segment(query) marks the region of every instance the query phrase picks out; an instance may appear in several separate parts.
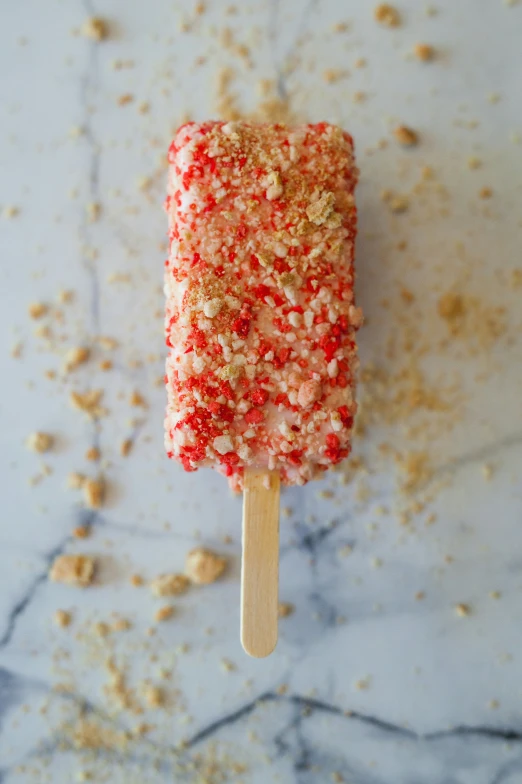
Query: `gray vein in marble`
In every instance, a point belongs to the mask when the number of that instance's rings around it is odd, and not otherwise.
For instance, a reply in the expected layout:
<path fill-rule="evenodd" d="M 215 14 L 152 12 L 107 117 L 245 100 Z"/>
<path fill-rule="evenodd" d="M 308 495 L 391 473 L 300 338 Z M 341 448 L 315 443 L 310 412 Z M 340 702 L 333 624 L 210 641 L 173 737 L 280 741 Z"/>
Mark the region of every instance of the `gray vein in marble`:
<path fill-rule="evenodd" d="M 273 64 L 276 71 L 276 87 L 279 98 L 283 101 L 288 99 L 288 95 L 287 80 L 285 72 L 285 65 L 292 57 L 295 52 L 299 40 L 307 31 L 312 10 L 318 6 L 318 0 L 308 0 L 303 4 L 302 13 L 293 40 L 283 57 L 279 57 L 278 52 L 278 34 L 280 19 L 281 4 L 280 0 L 272 0 L 270 11 L 268 27 L 268 34 L 271 47 Z"/>

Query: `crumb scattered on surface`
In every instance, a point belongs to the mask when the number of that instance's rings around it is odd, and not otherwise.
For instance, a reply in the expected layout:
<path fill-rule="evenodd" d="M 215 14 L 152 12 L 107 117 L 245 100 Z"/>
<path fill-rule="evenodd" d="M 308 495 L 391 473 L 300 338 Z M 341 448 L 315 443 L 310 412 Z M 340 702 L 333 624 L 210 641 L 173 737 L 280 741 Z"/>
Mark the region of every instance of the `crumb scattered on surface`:
<path fill-rule="evenodd" d="M 103 505 L 105 494 L 105 483 L 103 479 L 94 479 L 88 478 L 83 484 L 84 501 L 89 509 L 100 509 Z"/>
<path fill-rule="evenodd" d="M 469 169 L 471 170 L 475 170 L 481 167 L 482 163 L 480 159 L 478 157 L 474 156 L 470 156 L 468 159 L 467 164 Z"/>
<path fill-rule="evenodd" d="M 374 11 L 374 17 L 377 22 L 388 27 L 398 27 L 401 22 L 401 18 L 397 9 L 393 6 L 389 4 L 379 4 Z"/>
<path fill-rule="evenodd" d="M 155 611 L 154 616 L 154 620 L 157 622 L 164 622 L 172 618 L 175 612 L 175 608 L 171 605 L 165 605 Z"/>
<path fill-rule="evenodd" d="M 469 604 L 463 603 L 457 603 L 455 606 L 455 612 L 458 617 L 467 617 L 471 615 L 471 608 Z"/>
<path fill-rule="evenodd" d="M 491 187 L 485 186 L 484 187 L 480 189 L 479 194 L 478 193 L 480 199 L 486 200 L 492 198 L 493 194 L 493 191 Z"/>
<path fill-rule="evenodd" d="M 131 439 L 126 439 L 121 443 L 120 448 L 120 455 L 123 457 L 127 457 L 130 453 L 132 449 L 133 443 Z"/>
<path fill-rule="evenodd" d="M 51 581 L 81 587 L 85 587 L 91 584 L 93 580 L 95 569 L 95 562 L 92 557 L 80 554 L 63 554 L 56 557 L 49 572 L 49 577 Z"/>
<path fill-rule="evenodd" d="M 103 394 L 103 390 L 99 389 L 97 390 L 91 390 L 81 393 L 73 390 L 70 394 L 70 402 L 72 407 L 83 412 L 93 418 L 104 416 L 107 412 L 101 405 L 101 401 Z"/>
<path fill-rule="evenodd" d="M 85 456 L 86 460 L 94 462 L 100 460 L 101 454 L 99 449 L 95 447 L 91 447 L 86 451 Z"/>
<path fill-rule="evenodd" d="M 90 350 L 86 347 L 81 346 L 79 347 L 74 347 L 68 350 L 65 357 L 65 366 L 67 371 L 71 371 L 88 361 L 90 354 Z"/>
<path fill-rule="evenodd" d="M 400 145 L 409 147 L 417 145 L 419 141 L 419 137 L 416 131 L 406 126 L 401 125 L 395 128 L 393 132 L 394 136 Z"/>
<path fill-rule="evenodd" d="M 190 581 L 198 585 L 205 585 L 213 583 L 222 575 L 226 568 L 227 564 L 226 558 L 222 557 L 207 549 L 203 548 L 195 548 L 186 555 L 185 572 Z"/>
<path fill-rule="evenodd" d="M 150 582 L 150 589 L 153 595 L 159 597 L 165 597 L 183 594 L 187 591 L 190 585 L 190 581 L 187 576 L 177 573 L 171 574 L 162 574 Z"/>
<path fill-rule="evenodd" d="M 81 30 L 83 36 L 99 42 L 108 38 L 109 34 L 109 27 L 107 21 L 99 17 L 89 17 L 83 24 Z"/>
<path fill-rule="evenodd" d="M 62 628 L 66 628 L 71 624 L 72 620 L 72 616 L 70 612 L 60 609 L 55 611 L 53 620 L 56 625 Z"/>
<path fill-rule="evenodd" d="M 147 685 L 144 690 L 144 696 L 148 707 L 154 709 L 160 708 L 164 705 L 165 697 L 163 691 L 158 686 Z"/>
<path fill-rule="evenodd" d="M 130 405 L 134 407 L 139 407 L 146 408 L 147 404 L 143 396 L 139 392 L 135 391 L 130 395 Z"/>
<path fill-rule="evenodd" d="M 78 539 L 84 539 L 88 538 L 91 534 L 91 527 L 89 526 L 79 525 L 81 526 L 76 526 L 73 530 L 73 536 Z"/>
<path fill-rule="evenodd" d="M 70 489 L 77 490 L 82 488 L 86 480 L 85 476 L 77 472 L 71 472 L 68 476 L 67 481 L 67 485 Z"/>
<path fill-rule="evenodd" d="M 31 451 L 39 453 L 45 453 L 51 450 L 54 444 L 54 437 L 47 433 L 37 431 L 30 435 L 27 440 L 27 446 Z"/>
<path fill-rule="evenodd" d="M 293 604 L 286 602 L 279 602 L 278 607 L 278 617 L 283 618 L 287 617 L 293 614 L 295 608 Z"/>
<path fill-rule="evenodd" d="M 428 44 L 422 43 L 417 43 L 414 47 L 414 54 L 417 59 L 421 61 L 426 62 L 432 61 L 435 57 L 435 52 L 434 47 Z"/>
<path fill-rule="evenodd" d="M 29 315 L 32 319 L 36 320 L 41 318 L 48 313 L 48 307 L 45 303 L 39 302 L 35 302 L 30 304 L 28 309 Z"/>

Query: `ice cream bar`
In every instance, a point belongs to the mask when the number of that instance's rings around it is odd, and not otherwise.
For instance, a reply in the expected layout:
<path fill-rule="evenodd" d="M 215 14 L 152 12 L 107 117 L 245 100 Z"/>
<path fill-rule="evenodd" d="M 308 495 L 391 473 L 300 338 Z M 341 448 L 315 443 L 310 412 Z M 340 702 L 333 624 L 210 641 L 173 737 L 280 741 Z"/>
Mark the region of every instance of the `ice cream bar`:
<path fill-rule="evenodd" d="M 349 455 L 355 406 L 354 392 L 357 363 L 356 332 L 362 317 L 354 302 L 354 248 L 356 229 L 354 190 L 358 177 L 351 136 L 327 122 L 293 127 L 245 122 L 195 122 L 181 126 L 169 150 L 169 182 L 166 208 L 169 219 L 170 251 L 165 270 L 168 409 L 166 417 L 166 446 L 169 457 L 179 460 L 188 472 L 209 465 L 226 475 L 234 489 L 241 489 L 246 467 L 277 470 L 283 483 L 303 485 Z"/>

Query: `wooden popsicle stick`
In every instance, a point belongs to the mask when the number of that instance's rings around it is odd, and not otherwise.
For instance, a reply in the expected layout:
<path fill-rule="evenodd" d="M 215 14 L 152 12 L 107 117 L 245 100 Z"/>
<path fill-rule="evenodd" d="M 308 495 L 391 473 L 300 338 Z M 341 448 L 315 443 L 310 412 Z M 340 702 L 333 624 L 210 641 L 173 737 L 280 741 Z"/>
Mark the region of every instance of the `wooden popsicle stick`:
<path fill-rule="evenodd" d="M 259 469 L 246 469 L 244 477 L 241 581 L 241 640 L 244 650 L 251 656 L 260 658 L 268 656 L 275 648 L 278 636 L 278 583 L 279 561 L 279 511 L 280 477 L 278 472 Z"/>

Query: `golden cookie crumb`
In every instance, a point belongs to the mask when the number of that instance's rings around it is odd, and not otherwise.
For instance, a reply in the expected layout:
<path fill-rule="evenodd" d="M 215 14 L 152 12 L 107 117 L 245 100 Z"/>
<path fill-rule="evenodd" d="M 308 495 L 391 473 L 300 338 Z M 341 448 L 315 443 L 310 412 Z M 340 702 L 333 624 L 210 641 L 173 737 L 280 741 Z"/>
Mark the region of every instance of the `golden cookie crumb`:
<path fill-rule="evenodd" d="M 475 170 L 479 168 L 482 164 L 481 160 L 477 157 L 476 156 L 472 156 L 468 158 L 467 164 L 469 169 L 471 170 Z"/>
<path fill-rule="evenodd" d="M 124 618 L 117 618 L 111 625 L 111 630 L 117 632 L 126 631 L 132 628 L 132 623 L 128 619 Z"/>
<path fill-rule="evenodd" d="M 62 304 L 66 304 L 71 302 L 74 298 L 74 292 L 70 290 L 60 290 L 57 297 L 58 301 Z"/>
<path fill-rule="evenodd" d="M 130 405 L 134 407 L 139 407 L 146 408 L 147 404 L 145 400 L 139 392 L 135 391 L 130 395 Z"/>
<path fill-rule="evenodd" d="M 333 84 L 337 82 L 346 76 L 346 72 L 342 69 L 328 68 L 323 73 L 323 80 L 328 84 Z"/>
<path fill-rule="evenodd" d="M 71 624 L 72 620 L 72 616 L 70 612 L 60 609 L 55 612 L 53 620 L 56 625 L 62 628 L 66 628 Z"/>
<path fill-rule="evenodd" d="M 186 592 L 190 584 L 189 578 L 182 574 L 174 574 L 163 574 L 154 579 L 150 584 L 150 589 L 154 596 L 159 597 L 164 597 L 178 595 L 182 594 Z"/>
<path fill-rule="evenodd" d="M 135 587 L 139 587 L 143 586 L 145 581 L 144 580 L 142 576 L 138 574 L 133 574 L 135 575 L 131 575 L 130 580 L 131 585 Z"/>
<path fill-rule="evenodd" d="M 127 94 L 123 94 L 119 97 L 117 102 L 119 106 L 124 106 L 130 103 L 134 100 L 134 96 L 129 93 L 125 93 Z"/>
<path fill-rule="evenodd" d="M 346 32 L 349 30 L 350 26 L 348 22 L 344 21 L 339 21 L 332 26 L 332 31 L 336 33 L 341 33 Z"/>
<path fill-rule="evenodd" d="M 409 198 L 405 195 L 395 194 L 397 195 L 392 195 L 388 202 L 389 209 L 392 213 L 399 214 L 406 212 L 409 208 L 410 204 Z"/>
<path fill-rule="evenodd" d="M 120 455 L 123 457 L 127 457 L 130 453 L 132 449 L 133 443 L 131 439 L 126 439 L 121 443 L 120 448 Z"/>
<path fill-rule="evenodd" d="M 205 548 L 195 548 L 188 553 L 186 557 L 185 568 L 185 573 L 192 582 L 198 585 L 205 585 L 213 583 L 222 575 L 226 568 L 227 564 L 226 558 L 219 556 L 215 553 Z"/>
<path fill-rule="evenodd" d="M 434 59 L 435 55 L 435 51 L 432 45 L 421 43 L 417 43 L 414 47 L 414 54 L 419 61 L 428 62 Z"/>
<path fill-rule="evenodd" d="M 234 671 L 236 670 L 236 666 L 234 663 L 227 659 L 222 659 L 221 662 L 221 666 L 224 671 L 229 673 Z"/>
<path fill-rule="evenodd" d="M 154 613 L 154 620 L 157 622 L 164 622 L 168 620 L 173 617 L 175 610 L 172 605 L 165 605 L 160 608 Z"/>
<path fill-rule="evenodd" d="M 105 359 L 105 360 L 100 361 L 99 366 L 100 370 L 104 372 L 111 370 L 113 366 L 113 362 L 109 359 Z"/>
<path fill-rule="evenodd" d="M 490 187 L 486 186 L 479 191 L 479 198 L 486 200 L 486 199 L 490 199 L 493 195 L 493 191 Z"/>
<path fill-rule="evenodd" d="M 105 484 L 103 479 L 86 479 L 83 485 L 84 500 L 87 506 L 91 509 L 100 509 L 103 505 L 105 493 Z"/>
<path fill-rule="evenodd" d="M 160 708 L 164 703 L 164 694 L 162 690 L 158 687 L 150 685 L 147 685 L 144 690 L 144 694 L 145 700 L 149 708 Z"/>
<path fill-rule="evenodd" d="M 394 129 L 393 133 L 397 141 L 403 146 L 416 146 L 419 141 L 419 137 L 417 133 L 412 129 L 406 126 L 399 126 Z"/>
<path fill-rule="evenodd" d="M 20 211 L 18 207 L 13 205 L 12 205 L 4 207 L 2 214 L 3 218 L 8 219 L 12 219 L 16 217 L 19 213 Z"/>
<path fill-rule="evenodd" d="M 67 484 L 70 489 L 78 490 L 82 488 L 86 480 L 85 476 L 77 472 L 72 472 L 68 475 Z"/>
<path fill-rule="evenodd" d="M 287 617 L 293 614 L 295 607 L 293 604 L 286 602 L 279 602 L 278 607 L 278 617 L 283 618 Z"/>
<path fill-rule="evenodd" d="M 101 205 L 96 202 L 91 202 L 86 205 L 86 211 L 89 222 L 93 223 L 98 221 L 101 215 Z"/>
<path fill-rule="evenodd" d="M 97 341 L 101 348 L 106 351 L 111 351 L 117 348 L 118 344 L 116 340 L 112 338 L 105 336 L 99 336 Z"/>
<path fill-rule="evenodd" d="M 95 566 L 95 562 L 93 558 L 89 556 L 78 554 L 63 554 L 55 558 L 49 573 L 49 577 L 51 581 L 82 587 L 85 587 L 91 584 L 94 576 Z"/>
<path fill-rule="evenodd" d="M 287 684 L 280 684 L 275 690 L 278 695 L 283 696 L 288 693 L 289 688 Z"/>
<path fill-rule="evenodd" d="M 34 302 L 29 305 L 28 311 L 31 318 L 36 320 L 41 318 L 48 313 L 48 307 L 45 303 L 39 302 Z"/>
<path fill-rule="evenodd" d="M 457 616 L 462 617 L 467 617 L 471 615 L 471 607 L 467 604 L 463 603 L 459 603 L 455 605 L 455 612 Z"/>
<path fill-rule="evenodd" d="M 387 4 L 379 4 L 374 11 L 374 17 L 377 22 L 388 27 L 398 27 L 401 22 L 401 18 L 399 12 L 394 6 Z"/>
<path fill-rule="evenodd" d="M 85 458 L 90 461 L 97 461 L 101 458 L 101 454 L 99 449 L 95 447 L 92 447 L 87 450 L 85 454 Z"/>
<path fill-rule="evenodd" d="M 84 539 L 88 538 L 91 534 L 91 526 L 78 526 L 73 529 L 73 536 L 78 539 Z"/>
<path fill-rule="evenodd" d="M 109 28 L 106 21 L 99 17 L 89 17 L 83 24 L 81 30 L 83 36 L 99 42 L 108 38 L 109 34 Z"/>
<path fill-rule="evenodd" d="M 85 347 L 76 347 L 69 349 L 65 357 L 65 367 L 67 371 L 71 371 L 88 361 L 90 354 L 90 350 Z"/>
<path fill-rule="evenodd" d="M 103 395 L 103 390 L 90 390 L 84 393 L 80 393 L 76 391 L 71 392 L 69 399 L 72 407 L 85 413 L 89 416 L 94 418 L 103 416 L 108 412 L 99 404 Z"/>
<path fill-rule="evenodd" d="M 47 433 L 39 432 L 34 432 L 27 438 L 27 446 L 32 452 L 43 453 L 50 451 L 54 444 L 54 440 L 53 436 Z"/>

